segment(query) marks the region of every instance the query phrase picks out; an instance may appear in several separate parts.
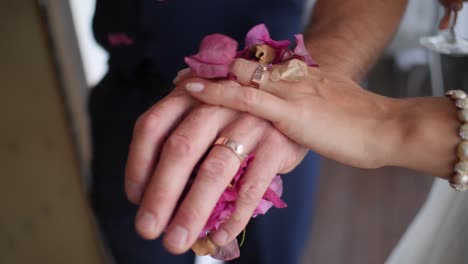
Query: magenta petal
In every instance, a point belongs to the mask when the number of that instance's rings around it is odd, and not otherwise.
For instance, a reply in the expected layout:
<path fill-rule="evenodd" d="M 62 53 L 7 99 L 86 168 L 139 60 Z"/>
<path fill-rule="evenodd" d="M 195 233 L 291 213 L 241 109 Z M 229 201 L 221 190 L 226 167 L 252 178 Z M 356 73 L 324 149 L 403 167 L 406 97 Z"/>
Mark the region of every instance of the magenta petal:
<path fill-rule="evenodd" d="M 219 226 L 233 214 L 235 210 L 235 201 L 237 197 L 237 193 L 228 189 L 227 189 L 220 198 L 201 232 L 199 236 L 202 237 L 206 235 L 206 233 L 218 230 Z"/>
<path fill-rule="evenodd" d="M 269 188 L 268 188 L 263 197 L 264 197 L 265 200 L 271 201 L 276 208 L 283 208 L 287 207 L 287 204 L 273 191 Z"/>
<path fill-rule="evenodd" d="M 283 184 L 282 179 L 280 175 L 276 175 L 273 179 L 269 186 L 269 187 L 276 195 L 280 197 L 282 196 L 283 188 Z"/>
<path fill-rule="evenodd" d="M 283 187 L 282 180 L 280 175 L 276 175 L 275 177 L 270 184 L 269 188 L 268 188 L 263 197 L 263 199 L 265 199 L 272 202 L 275 207 L 278 208 L 282 208 L 287 207 L 287 206 L 285 202 L 281 200 L 280 196 L 282 195 Z"/>
<path fill-rule="evenodd" d="M 236 239 L 232 240 L 234 241 L 229 242 L 226 246 L 217 248 L 215 253 L 209 256 L 219 260 L 228 261 L 239 257 L 240 255 L 240 251 L 238 243 Z"/>
<path fill-rule="evenodd" d="M 194 56 L 201 61 L 212 64 L 223 64 L 228 65 L 233 61 L 237 51 L 238 42 L 231 38 L 221 34 L 215 34 L 204 37 L 200 45 L 199 53 Z"/>
<path fill-rule="evenodd" d="M 270 37 L 269 32 L 265 25 L 266 24 L 261 24 L 254 26 L 247 34 L 245 40 L 245 47 L 249 47 L 254 46 L 260 44 L 264 44 L 265 39 L 270 39 L 271 41 Z"/>
<path fill-rule="evenodd" d="M 304 43 L 303 36 L 302 34 L 296 34 L 295 37 L 296 42 L 296 46 L 293 52 L 295 56 L 297 56 L 304 61 L 307 65 L 312 66 L 318 66 L 318 64 L 314 61 L 309 53 L 305 47 Z"/>
<path fill-rule="evenodd" d="M 252 217 L 256 218 L 255 217 L 261 214 L 266 214 L 266 213 L 273 205 L 273 203 L 264 199 L 261 199 L 261 200 L 255 209 L 255 210 L 252 216 Z"/>
<path fill-rule="evenodd" d="M 185 57 L 185 61 L 189 66 L 191 70 L 195 72 L 198 76 L 205 78 L 211 78 L 209 79 L 216 78 L 224 77 L 228 76 L 229 70 L 229 69 L 228 65 L 220 64 L 211 64 L 203 62 L 195 58 L 195 56 L 190 56 L 192 57 Z"/>
<path fill-rule="evenodd" d="M 218 34 L 214 34 L 205 37 L 202 41 L 200 45 L 199 53 L 189 57 L 185 57 L 185 61 L 189 66 L 198 76 L 206 78 L 214 78 L 227 77 L 229 72 L 229 64 L 231 64 L 235 57 L 237 52 L 237 42 L 234 40 L 224 35 Z"/>
<path fill-rule="evenodd" d="M 282 180 L 280 175 L 276 175 L 275 177 L 270 184 L 269 188 L 266 191 L 262 199 L 257 206 L 254 212 L 253 217 L 255 217 L 260 214 L 264 214 L 273 206 L 277 207 L 278 208 L 283 208 L 287 207 L 286 203 L 280 199 L 280 195 L 281 196 L 283 191 L 283 187 Z"/>

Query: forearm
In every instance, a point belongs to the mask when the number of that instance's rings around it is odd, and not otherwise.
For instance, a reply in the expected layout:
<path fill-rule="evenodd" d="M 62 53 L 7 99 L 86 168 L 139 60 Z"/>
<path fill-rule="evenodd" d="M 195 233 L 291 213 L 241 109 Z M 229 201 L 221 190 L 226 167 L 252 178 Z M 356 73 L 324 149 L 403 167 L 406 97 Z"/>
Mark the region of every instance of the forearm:
<path fill-rule="evenodd" d="M 460 140 L 458 133 L 460 123 L 457 119 L 457 111 L 453 103 L 450 99 L 441 97 L 426 98 L 419 98 L 394 100 L 394 105 L 392 108 L 394 115 L 375 135 L 376 140 L 380 141 L 382 145 L 387 148 L 387 165 L 399 166 L 425 172 L 435 176 L 447 178 L 451 173 L 457 160 L 456 147 Z M 387 143 L 382 144 L 382 140 Z"/>
<path fill-rule="evenodd" d="M 348 76 L 358 82 L 375 62 L 392 37 L 398 26 L 406 6 L 407 0 L 380 1 L 376 0 L 323 0 L 316 3 L 308 28 L 305 33 L 305 39 L 306 45 L 312 56 L 319 63 L 321 70 L 332 71 Z"/>

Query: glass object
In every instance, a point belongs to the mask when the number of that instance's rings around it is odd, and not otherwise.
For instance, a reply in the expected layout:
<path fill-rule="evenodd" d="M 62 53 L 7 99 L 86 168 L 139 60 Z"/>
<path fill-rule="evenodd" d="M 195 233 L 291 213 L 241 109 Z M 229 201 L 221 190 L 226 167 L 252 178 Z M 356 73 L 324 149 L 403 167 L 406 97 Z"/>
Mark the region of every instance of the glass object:
<path fill-rule="evenodd" d="M 457 34 L 455 28 L 458 19 L 458 13 L 461 8 L 463 4 L 461 1 L 458 1 L 459 7 L 451 9 L 447 7 L 445 9 L 445 14 L 440 23 L 439 28 L 440 29 L 439 33 L 433 36 L 424 37 L 420 39 L 420 43 L 425 47 L 437 53 L 456 56 L 468 56 L 468 40 L 461 37 Z"/>

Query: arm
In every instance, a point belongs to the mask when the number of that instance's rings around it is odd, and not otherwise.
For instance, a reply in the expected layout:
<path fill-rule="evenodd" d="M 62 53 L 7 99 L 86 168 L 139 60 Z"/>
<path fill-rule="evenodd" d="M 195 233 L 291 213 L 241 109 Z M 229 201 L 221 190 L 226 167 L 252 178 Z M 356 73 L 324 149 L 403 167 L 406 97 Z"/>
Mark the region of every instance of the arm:
<path fill-rule="evenodd" d="M 438 177 L 447 178 L 452 172 L 457 159 L 456 151 L 456 147 L 460 140 L 458 133 L 460 123 L 457 119 L 457 112 L 453 102 L 450 99 L 441 97 L 420 97 L 422 98 L 401 99 L 395 101 L 392 107 L 393 114 L 391 119 L 387 122 L 386 128 L 382 128 L 382 132 L 386 133 L 397 139 L 396 144 L 391 147 L 393 155 L 386 161 L 386 165 L 398 166 L 413 169 L 431 174 Z M 375 139 L 379 135 L 374 135 Z"/>
<path fill-rule="evenodd" d="M 271 124 L 254 116 L 224 108 L 203 104 L 192 98 L 184 88 L 186 81 L 178 83 L 175 90 L 167 97 L 156 104 L 140 117 L 135 126 L 126 169 L 126 192 L 129 199 L 140 206 L 136 219 L 136 229 L 144 238 L 153 239 L 161 235 L 166 230 L 164 244 L 172 253 L 182 253 L 189 249 L 196 239 L 221 194 L 228 185 L 240 164 L 239 160 L 229 149 L 219 146 L 212 146 L 213 142 L 220 136 L 231 138 L 243 144 L 248 152 L 255 152 L 256 157 L 245 174 L 234 214 L 222 224 L 219 230 L 212 235 L 214 242 L 221 246 L 225 245 L 239 234 L 250 219 L 255 208 L 266 190 L 274 175 L 291 171 L 304 157 L 308 150 L 289 139 L 272 127 Z M 317 48 L 311 48 L 324 69 L 339 65 L 345 69 L 353 69 L 359 65 L 363 68 L 372 61 L 358 55 L 348 60 L 341 60 L 353 51 L 328 48 L 326 42 L 317 42 Z M 315 38 L 329 39 L 336 47 L 349 46 L 357 47 L 361 45 L 372 47 L 378 43 L 382 43 L 390 38 L 365 44 L 372 38 L 356 38 L 344 39 L 335 37 L 337 30 L 331 30 L 329 35 L 323 27 L 352 28 L 353 34 L 365 29 L 354 24 L 355 16 L 345 16 L 335 23 L 319 25 Z M 181 204 L 177 204 L 191 173 L 208 149 L 210 150 L 200 167 L 196 178 Z M 335 10 L 328 8 L 320 12 L 320 17 L 333 16 Z M 379 19 L 385 19 L 388 10 L 376 10 L 381 13 Z M 336 59 L 333 54 L 325 57 L 325 53 L 341 53 L 346 54 Z M 235 86 L 240 84 L 225 80 L 220 84 Z M 244 83 L 249 83 L 252 77 L 252 69 Z M 373 48 L 375 57 L 381 49 Z M 319 7 L 328 4 L 318 3 Z M 378 35 L 392 34 L 383 32 Z M 351 43 L 337 44 L 342 41 Z M 383 31 L 387 28 L 375 28 Z M 347 9 L 353 7 L 346 4 Z M 340 4 L 344 1 L 334 1 Z M 365 70 L 359 70 L 360 75 Z M 375 10 L 362 10 L 368 12 Z"/>
<path fill-rule="evenodd" d="M 343 1 L 339 0 L 317 1 L 309 26 L 305 33 L 305 39 L 307 47 L 311 54 L 318 62 L 322 70 L 335 72 L 349 77 L 356 81 L 360 80 L 375 62 L 392 37 L 398 26 L 406 6 L 407 0 L 380 1 L 358 0 Z"/>
<path fill-rule="evenodd" d="M 399 166 L 425 172 L 438 177 L 447 178 L 450 174 L 456 161 L 456 146 L 460 139 L 457 134 L 460 124 L 457 118 L 457 112 L 453 102 L 443 97 L 425 97 L 406 99 L 392 99 L 368 92 L 349 79 L 335 74 L 327 73 L 309 67 L 309 74 L 305 79 L 297 83 L 285 82 L 273 82 L 267 77 L 262 85 L 261 90 L 244 87 L 221 86 L 213 82 L 198 80 L 205 87 L 201 90 L 193 90 L 190 85 L 186 86 L 192 95 L 203 102 L 248 112 L 271 121 L 276 128 L 293 140 L 322 155 L 345 164 L 361 168 L 375 168 L 383 166 Z M 244 61 L 238 61 L 242 66 L 236 74 L 242 82 L 249 72 L 255 68 L 255 63 Z"/>

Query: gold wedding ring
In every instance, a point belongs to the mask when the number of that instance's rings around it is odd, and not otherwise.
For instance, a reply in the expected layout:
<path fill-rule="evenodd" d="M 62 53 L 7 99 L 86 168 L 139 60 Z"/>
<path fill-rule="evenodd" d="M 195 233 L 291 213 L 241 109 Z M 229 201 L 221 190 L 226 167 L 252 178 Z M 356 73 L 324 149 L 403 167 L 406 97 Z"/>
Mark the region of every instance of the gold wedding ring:
<path fill-rule="evenodd" d="M 245 150 L 244 146 L 229 138 L 225 137 L 220 137 L 215 141 L 214 145 L 218 145 L 223 146 L 233 151 L 241 160 L 242 162 L 246 157 Z"/>
<path fill-rule="evenodd" d="M 260 87 L 260 85 L 264 77 L 265 72 L 268 70 L 268 65 L 263 64 L 259 64 L 254 73 L 251 81 L 250 86 L 259 89 Z"/>

